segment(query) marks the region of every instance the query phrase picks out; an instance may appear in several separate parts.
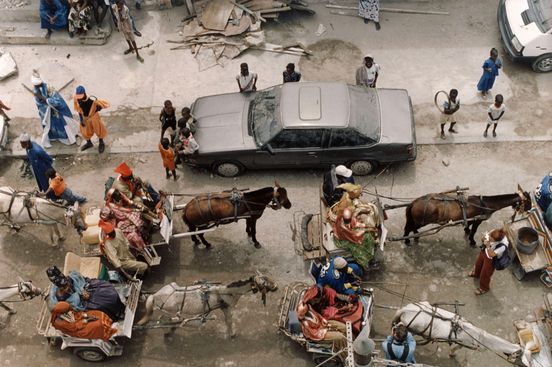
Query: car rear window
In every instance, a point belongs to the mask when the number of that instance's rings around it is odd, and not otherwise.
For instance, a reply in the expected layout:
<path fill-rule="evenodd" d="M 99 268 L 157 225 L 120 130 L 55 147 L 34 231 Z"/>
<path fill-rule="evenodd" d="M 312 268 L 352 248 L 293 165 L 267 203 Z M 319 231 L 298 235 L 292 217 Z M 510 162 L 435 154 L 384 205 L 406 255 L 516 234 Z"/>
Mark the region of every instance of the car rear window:
<path fill-rule="evenodd" d="M 356 86 L 349 86 L 350 106 L 349 127 L 353 128 L 371 140 L 375 141 L 379 141 L 381 123 L 380 118 L 380 110 L 379 101 L 376 89 Z"/>

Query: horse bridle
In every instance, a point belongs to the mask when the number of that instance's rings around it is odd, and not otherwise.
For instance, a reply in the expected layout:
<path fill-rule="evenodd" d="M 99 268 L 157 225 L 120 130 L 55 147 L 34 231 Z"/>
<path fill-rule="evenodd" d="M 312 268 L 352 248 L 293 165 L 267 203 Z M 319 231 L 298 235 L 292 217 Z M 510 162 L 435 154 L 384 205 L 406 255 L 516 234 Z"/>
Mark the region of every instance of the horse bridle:
<path fill-rule="evenodd" d="M 281 209 L 282 205 L 279 199 L 279 197 L 280 195 L 278 191 L 279 187 L 275 186 L 273 189 L 273 196 L 271 200 L 267 206 L 275 210 Z"/>

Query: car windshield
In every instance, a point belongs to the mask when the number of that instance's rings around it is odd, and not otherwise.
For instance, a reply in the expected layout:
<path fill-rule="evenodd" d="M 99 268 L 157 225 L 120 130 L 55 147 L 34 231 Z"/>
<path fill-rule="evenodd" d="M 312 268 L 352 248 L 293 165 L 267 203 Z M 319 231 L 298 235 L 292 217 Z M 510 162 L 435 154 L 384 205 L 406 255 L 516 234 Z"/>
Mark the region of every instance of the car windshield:
<path fill-rule="evenodd" d="M 268 142 L 282 130 L 279 115 L 280 95 L 281 87 L 277 86 L 257 93 L 256 97 L 251 101 L 248 116 L 248 122 L 249 132 L 255 139 L 258 146 L 262 146 Z"/>
<path fill-rule="evenodd" d="M 350 105 L 349 126 L 356 130 L 366 137 L 376 142 L 379 141 L 380 131 L 380 110 L 379 101 L 376 89 L 354 86 L 349 86 Z"/>
<path fill-rule="evenodd" d="M 552 27 L 552 0 L 528 0 L 529 6 L 535 15 L 537 19 L 536 23 L 540 30 L 544 33 L 548 32 Z"/>

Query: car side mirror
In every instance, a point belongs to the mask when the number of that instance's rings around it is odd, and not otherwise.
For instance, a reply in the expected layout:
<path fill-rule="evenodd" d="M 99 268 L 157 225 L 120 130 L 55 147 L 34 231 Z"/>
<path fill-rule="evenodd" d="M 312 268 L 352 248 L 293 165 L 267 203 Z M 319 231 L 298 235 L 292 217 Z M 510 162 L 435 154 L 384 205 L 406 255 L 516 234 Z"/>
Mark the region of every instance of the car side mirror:
<path fill-rule="evenodd" d="M 275 155 L 275 153 L 271 145 L 269 144 L 267 144 L 263 146 L 263 150 L 267 151 L 270 155 Z"/>

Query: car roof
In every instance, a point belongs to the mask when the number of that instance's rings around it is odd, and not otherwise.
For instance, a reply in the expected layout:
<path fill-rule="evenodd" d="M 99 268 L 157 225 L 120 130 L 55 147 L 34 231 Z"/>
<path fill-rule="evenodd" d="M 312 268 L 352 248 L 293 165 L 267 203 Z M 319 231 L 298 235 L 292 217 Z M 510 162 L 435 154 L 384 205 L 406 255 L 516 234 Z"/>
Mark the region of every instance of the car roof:
<path fill-rule="evenodd" d="M 286 83 L 282 86 L 280 102 L 281 121 L 284 128 L 300 128 L 329 127 L 342 128 L 348 126 L 350 109 L 349 92 L 346 82 L 336 82 L 300 82 Z"/>

